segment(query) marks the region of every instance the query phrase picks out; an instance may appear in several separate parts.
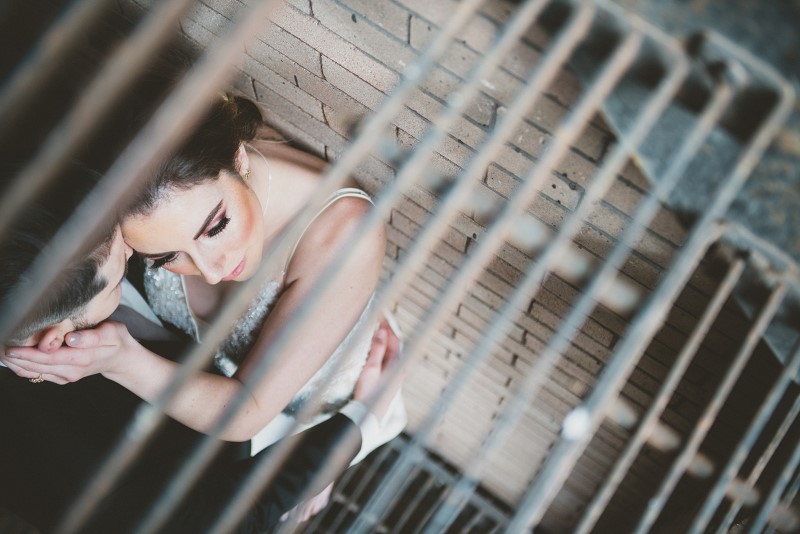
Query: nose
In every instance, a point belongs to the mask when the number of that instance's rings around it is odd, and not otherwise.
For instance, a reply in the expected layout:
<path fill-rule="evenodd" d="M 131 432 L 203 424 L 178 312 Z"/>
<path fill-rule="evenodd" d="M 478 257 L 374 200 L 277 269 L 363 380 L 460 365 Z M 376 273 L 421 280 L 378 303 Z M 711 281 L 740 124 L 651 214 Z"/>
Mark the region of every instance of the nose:
<path fill-rule="evenodd" d="M 220 282 L 224 275 L 222 272 L 222 267 L 224 264 L 224 258 L 207 258 L 203 255 L 199 255 L 193 259 L 196 267 L 200 275 L 210 285 L 214 285 Z"/>

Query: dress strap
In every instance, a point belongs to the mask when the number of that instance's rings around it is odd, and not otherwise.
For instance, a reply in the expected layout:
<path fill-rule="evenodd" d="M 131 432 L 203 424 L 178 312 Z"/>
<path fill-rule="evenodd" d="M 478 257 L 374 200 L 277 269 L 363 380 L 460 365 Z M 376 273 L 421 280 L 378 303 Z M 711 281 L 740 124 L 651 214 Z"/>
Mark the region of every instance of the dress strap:
<path fill-rule="evenodd" d="M 298 238 L 291 250 L 284 267 L 284 272 L 287 269 L 302 238 L 308 229 L 323 212 L 335 202 L 343 198 L 360 198 L 369 202 L 374 205 L 374 203 L 369 195 L 361 189 L 349 187 L 339 189 L 332 194 L 321 208 L 308 223 Z"/>

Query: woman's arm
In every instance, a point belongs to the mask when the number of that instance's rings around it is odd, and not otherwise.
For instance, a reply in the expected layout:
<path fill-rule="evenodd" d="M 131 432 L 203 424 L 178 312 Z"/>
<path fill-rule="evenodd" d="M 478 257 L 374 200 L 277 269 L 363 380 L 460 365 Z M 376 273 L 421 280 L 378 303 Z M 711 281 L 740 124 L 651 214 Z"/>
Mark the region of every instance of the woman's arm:
<path fill-rule="evenodd" d="M 325 280 L 327 288 L 320 296 L 314 295 L 314 304 L 295 333 L 284 346 L 276 364 L 253 385 L 252 394 L 255 405 L 255 413 L 235 418 L 235 427 L 246 435 L 252 436 L 276 415 L 327 360 L 354 327 L 376 289 L 384 257 L 386 236 L 384 226 L 380 225 L 361 237 L 359 247 L 343 254 L 344 261 L 334 277 L 328 271 L 329 264 L 345 246 L 362 218 L 369 212 L 370 206 L 365 200 L 345 198 L 336 202 L 321 214 L 303 237 L 287 269 L 285 289 L 268 317 L 251 353 L 241 364 L 235 378 L 248 380 L 260 356 L 285 329 L 292 317 L 321 278 Z"/>
<path fill-rule="evenodd" d="M 42 376 L 45 380 L 58 384 L 67 384 L 98 373 L 116 382 L 143 399 L 151 402 L 157 398 L 167 386 L 179 368 L 178 364 L 148 350 L 132 337 L 124 324 L 114 321 L 106 321 L 96 328 L 69 333 L 62 347 L 52 351 L 44 352 L 35 347 L 8 347 L 0 360 L 19 376 L 30 379 Z M 214 419 L 238 391 L 241 385 L 238 381 L 214 374 L 202 372 L 194 376 L 186 383 L 167 408 L 167 413 L 171 415 L 185 414 L 186 422 L 195 430 L 207 432 L 214 423 Z M 210 413 L 204 416 L 206 408 Z"/>
<path fill-rule="evenodd" d="M 381 224 L 364 236 L 358 249 L 348 251 L 339 274 L 331 278 L 326 273 L 326 267 L 348 240 L 359 221 L 370 210 L 367 202 L 358 199 L 346 198 L 336 202 L 321 214 L 305 234 L 287 270 L 285 289 L 265 323 L 252 352 L 245 359 L 233 379 L 202 372 L 189 380 L 166 410 L 170 416 L 195 430 L 207 432 L 244 385 L 260 355 L 281 332 L 319 278 L 329 278 L 328 291 L 319 297 L 301 327 L 284 348 L 277 363 L 254 384 L 242 407 L 231 420 L 221 438 L 233 441 L 243 441 L 251 438 L 278 414 L 331 355 L 355 325 L 376 287 L 384 255 L 385 231 Z M 31 348 L 20 348 L 9 351 L 19 357 L 5 359 L 10 368 L 22 376 L 32 378 L 43 372 L 45 379 L 59 383 L 69 382 L 99 372 L 148 401 L 153 401 L 170 381 L 179 365 L 145 349 L 132 338 L 122 324 L 109 322 L 92 331 L 80 331 L 78 340 L 67 338 L 68 346 L 48 355 Z"/>

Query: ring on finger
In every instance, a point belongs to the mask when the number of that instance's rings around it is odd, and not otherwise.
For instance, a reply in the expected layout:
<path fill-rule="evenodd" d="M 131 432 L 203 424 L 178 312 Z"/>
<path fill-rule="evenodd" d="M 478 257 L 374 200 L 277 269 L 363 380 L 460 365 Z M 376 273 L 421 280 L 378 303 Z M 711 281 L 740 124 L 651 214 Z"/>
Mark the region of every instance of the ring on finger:
<path fill-rule="evenodd" d="M 36 384 L 46 381 L 41 373 L 35 378 L 29 379 L 29 382 Z"/>

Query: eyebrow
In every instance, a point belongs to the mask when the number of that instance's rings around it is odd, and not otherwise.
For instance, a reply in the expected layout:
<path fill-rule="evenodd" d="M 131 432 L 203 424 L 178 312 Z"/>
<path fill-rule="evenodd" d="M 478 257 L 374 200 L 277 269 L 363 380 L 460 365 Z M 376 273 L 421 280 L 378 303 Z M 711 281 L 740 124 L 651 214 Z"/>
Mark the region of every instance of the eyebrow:
<path fill-rule="evenodd" d="M 193 240 L 197 240 L 202 234 L 213 219 L 222 207 L 223 202 L 222 200 L 214 207 L 206 218 L 203 224 L 200 229 L 193 238 Z"/>

